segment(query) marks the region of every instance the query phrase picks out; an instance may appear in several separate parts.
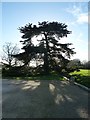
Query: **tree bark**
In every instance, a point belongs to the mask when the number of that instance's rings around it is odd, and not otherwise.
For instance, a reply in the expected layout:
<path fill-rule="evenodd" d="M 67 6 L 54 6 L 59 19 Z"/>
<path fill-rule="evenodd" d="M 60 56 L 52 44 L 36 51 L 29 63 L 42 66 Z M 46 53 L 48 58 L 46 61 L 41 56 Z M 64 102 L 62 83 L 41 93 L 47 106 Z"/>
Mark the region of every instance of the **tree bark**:
<path fill-rule="evenodd" d="M 46 44 L 46 51 L 44 53 L 44 68 L 45 74 L 49 74 L 50 70 L 49 72 L 49 62 L 48 57 L 49 47 L 48 42 L 47 35 L 48 34 L 44 33 Z"/>

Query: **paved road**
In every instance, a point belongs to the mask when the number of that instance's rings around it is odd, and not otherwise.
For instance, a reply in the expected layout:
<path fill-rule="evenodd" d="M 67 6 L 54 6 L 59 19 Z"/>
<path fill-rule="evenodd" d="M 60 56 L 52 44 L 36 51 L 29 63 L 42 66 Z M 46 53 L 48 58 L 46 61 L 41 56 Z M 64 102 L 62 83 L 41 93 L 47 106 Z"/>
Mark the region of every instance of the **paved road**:
<path fill-rule="evenodd" d="M 71 85 L 67 82 L 63 81 L 64 82 L 53 80 L 54 81 L 49 81 L 45 80 L 41 81 L 37 80 L 38 81 L 33 80 L 35 81 L 13 80 L 2 80 L 2 114 L 3 118 L 88 118 L 88 92 L 82 89 L 75 85 Z"/>

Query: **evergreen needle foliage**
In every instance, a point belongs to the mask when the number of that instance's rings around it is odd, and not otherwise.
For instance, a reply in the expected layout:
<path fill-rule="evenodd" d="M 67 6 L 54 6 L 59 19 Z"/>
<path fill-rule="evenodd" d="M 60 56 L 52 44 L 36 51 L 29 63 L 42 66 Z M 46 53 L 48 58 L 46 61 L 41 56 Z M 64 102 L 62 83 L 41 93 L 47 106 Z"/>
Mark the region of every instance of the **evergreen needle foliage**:
<path fill-rule="evenodd" d="M 24 65 L 27 65 L 31 60 L 35 60 L 42 61 L 42 64 L 37 65 L 35 69 L 37 73 L 42 73 L 48 74 L 52 71 L 56 71 L 61 72 L 63 68 L 64 69 L 66 70 L 67 63 L 69 62 L 71 55 L 75 54 L 76 53 L 72 50 L 75 48 L 69 48 L 69 46 L 73 44 L 69 43 L 65 43 L 65 44 L 60 43 L 61 38 L 66 37 L 67 37 L 68 34 L 71 34 L 71 31 L 67 30 L 67 25 L 62 23 L 56 22 L 50 22 L 46 21 L 42 22 L 38 22 L 38 25 L 27 24 L 23 27 L 20 27 L 19 29 L 22 34 L 23 34 L 22 37 L 23 40 L 21 41 L 23 45 L 23 48 L 21 48 L 25 51 L 16 55 L 13 56 L 23 61 Z M 42 39 L 38 40 L 39 44 L 35 46 L 32 40 L 33 36 L 37 40 L 38 36 L 41 36 L 41 38 Z"/>

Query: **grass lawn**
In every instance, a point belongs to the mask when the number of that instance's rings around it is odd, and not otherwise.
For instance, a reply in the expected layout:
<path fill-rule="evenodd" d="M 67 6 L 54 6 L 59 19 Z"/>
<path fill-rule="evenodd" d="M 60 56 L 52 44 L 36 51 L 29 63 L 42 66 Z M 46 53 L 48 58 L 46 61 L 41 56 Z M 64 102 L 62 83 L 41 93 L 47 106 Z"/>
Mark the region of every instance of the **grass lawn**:
<path fill-rule="evenodd" d="M 79 73 L 78 71 L 77 73 L 76 71 L 71 73 L 69 74 L 72 75 L 77 79 L 75 81 L 90 88 L 90 70 L 84 69 L 80 69 Z"/>

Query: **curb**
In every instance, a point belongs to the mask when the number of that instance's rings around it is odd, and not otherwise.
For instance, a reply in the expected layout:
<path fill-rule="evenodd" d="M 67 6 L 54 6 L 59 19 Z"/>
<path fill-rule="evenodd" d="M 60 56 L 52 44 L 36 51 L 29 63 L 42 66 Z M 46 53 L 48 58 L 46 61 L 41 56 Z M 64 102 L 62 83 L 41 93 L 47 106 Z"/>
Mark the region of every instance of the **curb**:
<path fill-rule="evenodd" d="M 82 88 L 87 91 L 90 92 L 90 88 L 87 87 L 76 82 L 73 82 L 73 84 L 77 85 L 77 86 Z M 68 78 L 64 76 L 65 79 L 70 82 L 70 78 L 69 80 Z"/>
<path fill-rule="evenodd" d="M 74 82 L 74 84 L 84 89 L 84 90 L 88 90 L 86 91 L 90 92 L 90 88 L 87 87 L 76 82 Z"/>

